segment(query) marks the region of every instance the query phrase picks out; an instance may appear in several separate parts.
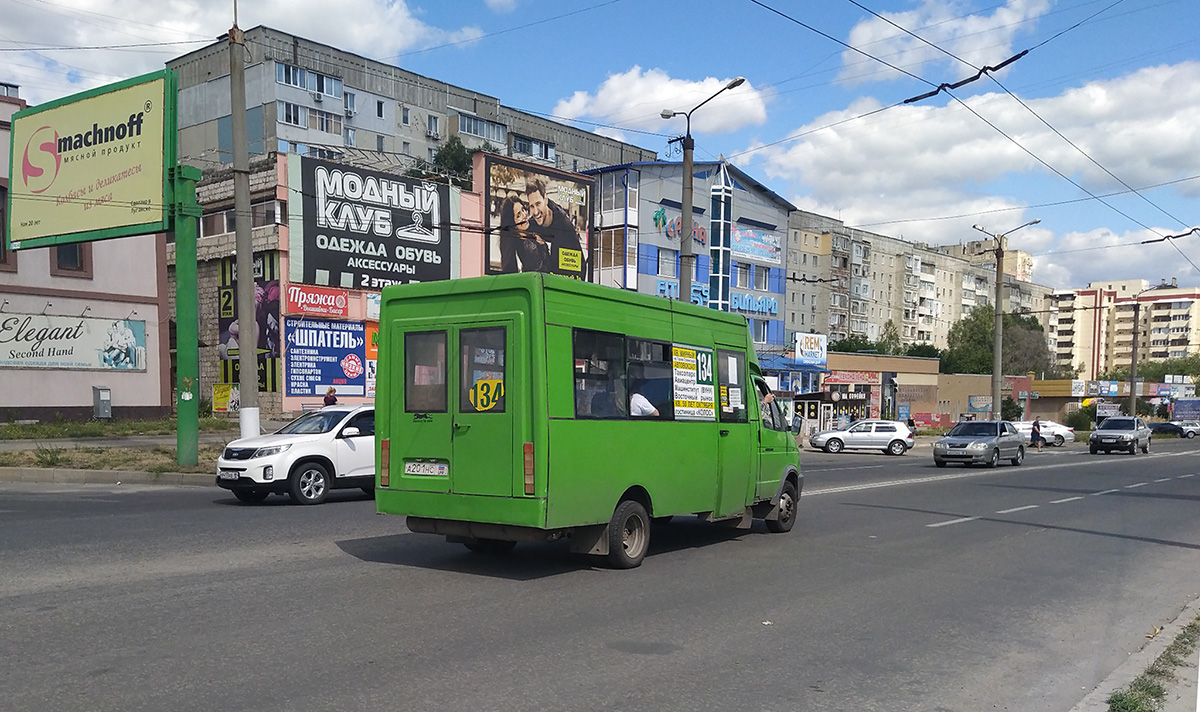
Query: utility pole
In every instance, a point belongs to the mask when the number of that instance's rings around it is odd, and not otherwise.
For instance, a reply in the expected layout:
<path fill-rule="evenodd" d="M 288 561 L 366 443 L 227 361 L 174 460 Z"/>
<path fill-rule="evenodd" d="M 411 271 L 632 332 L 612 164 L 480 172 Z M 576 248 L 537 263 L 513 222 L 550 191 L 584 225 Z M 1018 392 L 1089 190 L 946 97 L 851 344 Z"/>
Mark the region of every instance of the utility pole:
<path fill-rule="evenodd" d="M 236 2 L 234 23 L 228 34 L 229 40 L 232 145 L 233 161 L 236 262 L 239 383 L 240 396 L 239 421 L 241 438 L 260 436 L 260 424 L 258 400 L 257 332 L 250 195 L 244 58 L 245 48 L 244 32 L 237 26 Z"/>
<path fill-rule="evenodd" d="M 670 119 L 680 115 L 685 116 L 685 135 L 670 142 L 680 141 L 683 150 L 681 214 L 680 271 L 680 300 L 691 303 L 692 277 L 694 271 L 692 238 L 693 222 L 693 190 L 694 186 L 693 163 L 694 140 L 690 132 L 690 118 L 693 112 L 723 92 L 737 87 L 746 81 L 744 77 L 736 77 L 711 96 L 687 112 L 680 112 L 664 109 L 660 115 L 663 119 Z"/>
<path fill-rule="evenodd" d="M 1131 354 L 1130 377 L 1130 391 L 1129 416 L 1137 416 L 1137 396 L 1136 392 L 1137 374 L 1137 363 L 1139 343 L 1140 319 L 1140 302 L 1136 301 L 1140 295 L 1135 296 L 1133 318 L 1132 350 Z"/>
<path fill-rule="evenodd" d="M 1004 254 L 1007 244 L 1007 235 L 1022 228 L 1039 223 L 1041 221 L 1036 219 L 1003 233 L 993 235 L 976 224 L 973 228 L 992 237 L 995 243 L 994 251 L 996 262 L 995 307 L 991 420 L 1002 420 L 1002 398 L 1003 374 L 1002 352 L 1003 330 L 1003 272 Z"/>

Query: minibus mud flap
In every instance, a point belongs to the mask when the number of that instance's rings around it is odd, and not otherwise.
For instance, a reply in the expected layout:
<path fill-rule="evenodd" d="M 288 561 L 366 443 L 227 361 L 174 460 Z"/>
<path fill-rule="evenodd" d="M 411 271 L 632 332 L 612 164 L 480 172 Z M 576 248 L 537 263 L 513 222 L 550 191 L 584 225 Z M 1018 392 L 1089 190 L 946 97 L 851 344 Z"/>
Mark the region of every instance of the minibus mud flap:
<path fill-rule="evenodd" d="M 609 552 L 608 524 L 600 524 L 573 528 L 569 534 L 571 552 L 602 556 L 607 556 Z"/>

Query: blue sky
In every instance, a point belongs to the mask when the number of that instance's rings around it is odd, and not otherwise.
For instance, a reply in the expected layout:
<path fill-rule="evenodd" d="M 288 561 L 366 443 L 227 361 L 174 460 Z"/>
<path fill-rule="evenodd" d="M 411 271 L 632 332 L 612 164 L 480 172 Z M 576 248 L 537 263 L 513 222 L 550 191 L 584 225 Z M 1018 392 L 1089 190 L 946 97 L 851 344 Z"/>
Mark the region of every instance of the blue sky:
<path fill-rule="evenodd" d="M 1200 287 L 1200 235 L 1147 245 L 1138 243 L 1200 226 L 1200 38 L 1200 4 L 1192 0 L 998 0 L 912 2 L 905 0 L 574 0 L 344 0 L 333 6 L 313 0 L 241 2 L 240 26 L 266 24 L 488 94 L 513 107 L 581 122 L 577 125 L 614 135 L 673 159 L 666 139 L 683 131 L 682 119 L 663 121 L 661 109 L 689 110 L 737 75 L 748 80 L 695 112 L 692 123 L 698 160 L 723 155 L 800 207 L 843 219 L 849 225 L 935 245 L 982 238 L 972 225 L 1000 233 L 1037 218 L 1042 223 L 1012 233 L 1010 245 L 1036 254 L 1035 281 L 1055 287 L 1079 287 L 1093 280 L 1178 278 L 1181 284 Z M 223 33 L 232 22 L 232 3 L 180 0 L 152 5 L 142 0 L 0 0 L 0 80 L 22 85 L 22 96 L 35 103 L 153 69 Z M 905 105 L 904 100 L 968 77 L 1025 50 L 1029 52 L 1004 69 L 948 93 Z M 155 47 L 114 46 L 155 42 L 181 43 Z M 107 49 L 38 49 L 52 46 L 103 47 Z"/>

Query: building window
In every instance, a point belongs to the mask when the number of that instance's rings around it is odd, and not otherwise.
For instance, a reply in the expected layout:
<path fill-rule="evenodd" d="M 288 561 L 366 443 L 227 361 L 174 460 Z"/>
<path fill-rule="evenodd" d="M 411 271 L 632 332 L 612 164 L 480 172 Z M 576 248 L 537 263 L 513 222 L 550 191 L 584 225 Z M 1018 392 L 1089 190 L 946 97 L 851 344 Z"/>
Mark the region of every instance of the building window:
<path fill-rule="evenodd" d="M 513 134 L 513 152 L 517 154 L 528 155 L 538 158 L 550 161 L 555 160 L 555 149 L 554 144 Z"/>
<path fill-rule="evenodd" d="M 342 83 L 340 79 L 335 78 L 315 72 L 308 72 L 308 90 L 330 96 L 337 97 L 342 95 Z"/>
<path fill-rule="evenodd" d="M 439 117 L 435 115 L 427 115 L 427 129 L 428 133 L 435 136 L 439 134 Z"/>
<path fill-rule="evenodd" d="M 747 288 L 751 287 L 750 264 L 738 264 L 734 267 L 733 274 L 733 282 L 732 286 L 742 288 Z"/>
<path fill-rule="evenodd" d="M 659 249 L 658 258 L 658 275 L 673 278 L 677 276 L 676 265 L 678 255 L 678 251 L 667 249 Z"/>
<path fill-rule="evenodd" d="M 308 108 L 288 102 L 277 102 L 277 120 L 282 123 L 304 128 L 308 128 Z"/>
<path fill-rule="evenodd" d="M 753 288 L 757 290 L 768 290 L 769 268 L 756 265 L 753 271 L 753 279 L 754 281 Z"/>
<path fill-rule="evenodd" d="M 411 144 L 407 141 L 403 141 L 402 146 L 401 153 L 405 155 L 411 155 Z"/>
<path fill-rule="evenodd" d="M 304 69 L 281 63 L 277 63 L 277 82 L 303 89 L 307 88 L 307 73 Z"/>
<path fill-rule="evenodd" d="M 385 114 L 384 113 L 384 102 L 380 100 L 377 103 L 377 118 L 384 118 Z"/>
<path fill-rule="evenodd" d="M 428 161 L 433 162 L 436 158 L 437 149 L 431 147 L 428 150 Z"/>
<path fill-rule="evenodd" d="M 408 107 L 401 107 L 401 123 L 407 126 L 410 122 L 410 115 Z"/>
<path fill-rule="evenodd" d="M 251 207 L 251 224 L 252 228 L 284 223 L 286 214 L 286 203 L 274 199 L 253 203 Z M 236 214 L 232 207 L 203 215 L 201 219 L 201 237 L 211 237 L 223 234 L 233 233 L 236 228 Z"/>
<path fill-rule="evenodd" d="M 345 127 L 345 144 L 350 147 L 356 146 L 355 128 Z"/>
<path fill-rule="evenodd" d="M 502 124 L 497 123 L 474 116 L 459 114 L 459 133 L 480 137 L 490 142 L 502 144 L 506 143 L 506 127 Z"/>
<path fill-rule="evenodd" d="M 335 114 L 315 109 L 310 109 L 310 113 L 312 128 L 328 133 L 342 136 L 342 124 L 341 117 Z"/>
<path fill-rule="evenodd" d="M 351 92 L 344 92 L 343 96 L 344 106 L 349 115 L 353 115 L 356 111 L 356 95 Z"/>
<path fill-rule="evenodd" d="M 384 152 L 384 135 L 376 135 L 376 150 L 379 152 Z"/>
<path fill-rule="evenodd" d="M 55 276 L 89 279 L 93 278 L 92 269 L 92 245 L 88 243 L 76 243 L 64 245 L 55 245 L 50 266 L 50 275 Z"/>

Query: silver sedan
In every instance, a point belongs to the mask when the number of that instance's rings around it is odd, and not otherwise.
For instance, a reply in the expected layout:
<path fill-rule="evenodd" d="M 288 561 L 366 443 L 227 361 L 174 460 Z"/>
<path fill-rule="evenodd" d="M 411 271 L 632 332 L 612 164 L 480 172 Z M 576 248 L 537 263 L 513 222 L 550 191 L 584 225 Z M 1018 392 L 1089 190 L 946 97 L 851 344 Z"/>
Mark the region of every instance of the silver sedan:
<path fill-rule="evenodd" d="M 1019 433 L 1010 421 L 965 421 L 959 423 L 934 444 L 933 453 L 935 465 L 944 468 L 949 461 L 965 464 L 983 464 L 994 468 L 1001 459 L 1008 459 L 1014 466 L 1022 464 L 1025 454 L 1024 446 L 1026 438 Z"/>

